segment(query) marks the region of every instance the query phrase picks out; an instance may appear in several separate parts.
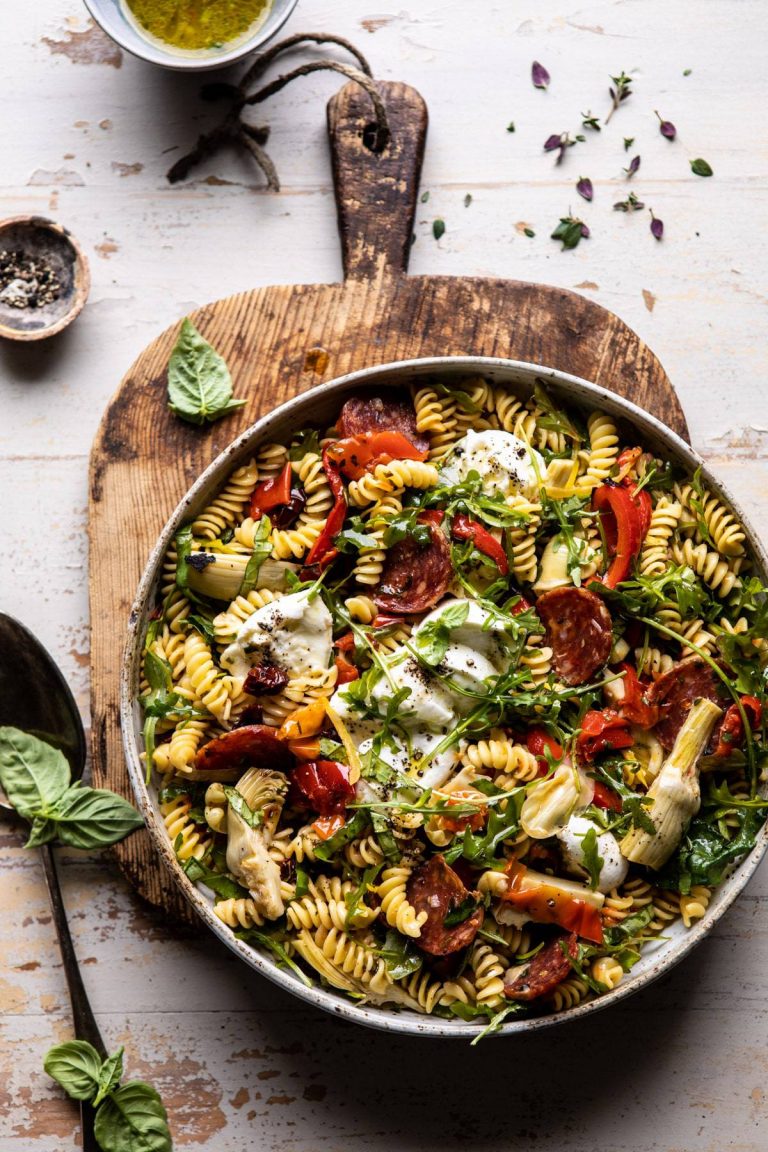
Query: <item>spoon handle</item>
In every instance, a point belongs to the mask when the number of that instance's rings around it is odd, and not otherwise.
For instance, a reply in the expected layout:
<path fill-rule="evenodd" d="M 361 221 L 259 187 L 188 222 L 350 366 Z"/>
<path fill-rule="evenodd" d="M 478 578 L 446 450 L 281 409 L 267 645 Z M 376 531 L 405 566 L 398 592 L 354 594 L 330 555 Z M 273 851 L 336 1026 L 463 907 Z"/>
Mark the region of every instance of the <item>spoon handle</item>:
<path fill-rule="evenodd" d="M 43 844 L 40 849 L 53 917 L 58 937 L 71 1003 L 75 1034 L 76 1038 L 89 1042 L 97 1051 L 102 1059 L 108 1055 L 92 1011 L 82 979 L 68 924 L 57 873 L 53 851 L 50 844 Z M 81 1124 L 83 1152 L 98 1152 L 99 1147 L 94 1136 L 94 1110 L 88 1102 L 81 1102 Z"/>

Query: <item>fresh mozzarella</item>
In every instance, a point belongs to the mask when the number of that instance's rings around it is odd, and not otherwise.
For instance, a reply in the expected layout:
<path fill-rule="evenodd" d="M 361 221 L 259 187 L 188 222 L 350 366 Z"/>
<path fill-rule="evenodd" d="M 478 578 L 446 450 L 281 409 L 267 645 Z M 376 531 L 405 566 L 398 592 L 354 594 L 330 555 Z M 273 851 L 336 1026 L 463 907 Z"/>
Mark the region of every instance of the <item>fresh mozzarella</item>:
<path fill-rule="evenodd" d="M 605 893 L 622 884 L 628 872 L 628 863 L 621 855 L 618 842 L 612 833 L 601 829 L 593 821 L 575 814 L 557 834 L 562 846 L 566 865 L 573 874 L 582 876 L 586 874 L 584 863 L 583 839 L 592 828 L 596 834 L 596 846 L 597 854 L 602 860 L 597 890 Z"/>
<path fill-rule="evenodd" d="M 419 636 L 442 617 L 445 612 L 464 604 L 468 610 L 465 622 L 451 630 L 451 641 L 439 666 L 439 672 L 455 683 L 458 687 L 467 691 L 481 691 L 486 680 L 505 671 L 509 663 L 502 638 L 505 626 L 480 606 L 470 601 L 451 600 L 444 602 L 425 617 L 414 631 L 414 639 L 417 644 Z M 459 711 L 467 711 L 473 703 L 472 699 L 450 691 L 450 685 L 445 685 L 446 691 L 454 698 L 454 707 Z"/>
<path fill-rule="evenodd" d="M 479 432 L 470 431 L 455 445 L 447 462 L 441 471 L 441 482 L 448 484 L 462 483 L 472 471 L 477 472 L 482 479 L 483 489 L 488 495 L 504 498 L 520 493 L 524 495 L 532 494 L 538 490 L 539 478 L 544 476 L 546 467 L 540 454 L 514 435 L 505 431 L 492 429 Z"/>
<path fill-rule="evenodd" d="M 439 681 L 410 656 L 410 654 L 389 666 L 389 673 L 396 690 L 409 689 L 409 694 L 403 701 L 398 712 L 398 722 L 409 729 L 417 727 L 444 728 L 452 723 L 455 717 L 452 700 Z M 393 696 L 392 686 L 386 677 L 380 677 L 371 694 L 373 699 L 384 703 Z"/>
<path fill-rule="evenodd" d="M 267 662 L 279 666 L 292 678 L 314 670 L 328 668 L 332 649 L 332 617 L 320 596 L 311 599 L 306 590 L 282 597 L 259 609 L 246 619 L 233 642 L 222 654 L 221 663 L 237 676 L 245 676 L 253 664 Z"/>

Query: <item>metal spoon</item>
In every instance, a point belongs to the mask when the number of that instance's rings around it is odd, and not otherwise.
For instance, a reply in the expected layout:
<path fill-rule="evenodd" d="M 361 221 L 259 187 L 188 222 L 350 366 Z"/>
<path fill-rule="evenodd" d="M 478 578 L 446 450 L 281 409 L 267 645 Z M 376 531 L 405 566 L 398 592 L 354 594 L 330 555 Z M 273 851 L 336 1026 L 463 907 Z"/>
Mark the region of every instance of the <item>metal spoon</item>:
<path fill-rule="evenodd" d="M 45 648 L 25 626 L 0 612 L 0 725 L 11 725 L 31 733 L 61 749 L 70 764 L 73 779 L 81 779 L 86 761 L 86 742 L 82 721 L 73 696 L 61 672 Z M 39 848 L 70 996 L 76 1038 L 89 1042 L 104 1059 L 107 1054 L 84 987 L 66 916 L 51 845 L 47 844 Z M 99 1152 L 93 1129 L 94 1111 L 89 1103 L 81 1102 L 81 1125 L 84 1152 Z M 0 792 L 0 807 L 12 810 L 5 796 Z"/>

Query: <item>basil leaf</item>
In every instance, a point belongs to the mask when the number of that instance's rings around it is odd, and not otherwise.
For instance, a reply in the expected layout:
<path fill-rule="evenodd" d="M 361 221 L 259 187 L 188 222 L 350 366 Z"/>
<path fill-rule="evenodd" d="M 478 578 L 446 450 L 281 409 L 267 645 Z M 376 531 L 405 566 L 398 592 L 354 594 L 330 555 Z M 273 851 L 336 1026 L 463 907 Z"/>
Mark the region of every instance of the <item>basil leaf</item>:
<path fill-rule="evenodd" d="M 690 161 L 690 166 L 693 173 L 701 177 L 711 177 L 713 174 L 713 170 L 708 162 L 700 157 Z"/>
<path fill-rule="evenodd" d="M 73 1040 L 51 1047 L 43 1060 L 44 1071 L 61 1086 L 71 1098 L 78 1100 L 92 1100 L 99 1088 L 102 1061 L 96 1049 L 86 1041 Z"/>
<path fill-rule="evenodd" d="M 317 429 L 308 428 L 300 431 L 294 438 L 289 449 L 289 459 L 292 461 L 299 461 L 303 459 L 305 455 L 312 453 L 320 456 L 322 452 L 319 435 Z"/>
<path fill-rule="evenodd" d="M 679 848 L 655 878 L 656 885 L 686 894 L 696 885 L 716 886 L 720 883 L 728 867 L 751 850 L 763 822 L 763 815 L 753 809 L 742 808 L 733 814 L 739 823 L 738 833 L 730 840 L 721 833 L 716 822 L 701 815 L 694 818 L 687 831 Z"/>
<path fill-rule="evenodd" d="M 244 405 L 246 400 L 232 400 L 232 386 L 230 374 L 225 361 L 202 336 L 186 317 L 170 358 L 168 368 L 168 397 L 170 409 L 180 418 L 197 425 L 215 421 L 229 412 Z"/>
<path fill-rule="evenodd" d="M 101 1103 L 96 1113 L 94 1124 L 94 1133 L 103 1152 L 171 1152 L 172 1146 L 166 1112 L 159 1095 L 150 1085 L 140 1081 L 131 1081 L 117 1089 Z"/>
<path fill-rule="evenodd" d="M 224 788 L 224 792 L 229 804 L 230 809 L 236 813 L 246 824 L 250 829 L 257 829 L 261 827 L 263 823 L 263 814 L 260 810 L 256 811 L 252 810 L 243 796 L 237 789 L 228 786 Z"/>
<path fill-rule="evenodd" d="M 382 948 L 376 951 L 384 960 L 387 973 L 392 980 L 400 980 L 414 973 L 422 967 L 423 959 L 410 940 L 393 929 L 388 929 Z"/>
<path fill-rule="evenodd" d="M 30 830 L 30 834 L 25 844 L 25 848 L 33 848 L 38 847 L 56 838 L 57 832 L 57 826 L 55 821 L 46 817 L 40 816 L 35 816 L 32 821 Z"/>
<path fill-rule="evenodd" d="M 124 1049 L 122 1045 L 117 1051 L 105 1059 L 100 1068 L 98 1092 L 93 1102 L 94 1108 L 98 1106 L 105 1097 L 112 1093 L 119 1083 L 123 1070 L 123 1057 Z"/>
<path fill-rule="evenodd" d="M 453 628 L 459 627 L 465 623 L 469 612 L 469 601 L 463 601 L 444 610 L 439 617 L 421 626 L 415 638 L 414 645 L 421 659 L 430 666 L 434 667 L 440 664 L 444 657 L 451 640 L 451 632 Z"/>
<path fill-rule="evenodd" d="M 36 815 L 47 815 L 55 806 L 67 789 L 71 775 L 69 765 L 63 753 L 44 741 L 16 727 L 0 727 L 0 782 L 9 800 L 20 815 L 31 819 Z"/>
<path fill-rule="evenodd" d="M 170 665 L 166 661 L 150 650 L 146 650 L 144 654 L 144 674 L 150 686 L 150 698 L 156 698 L 172 691 L 172 673 Z"/>
<path fill-rule="evenodd" d="M 468 895 L 456 906 L 445 915 L 443 922 L 445 928 L 449 928 L 460 924 L 467 920 L 474 912 L 478 905 L 474 897 Z"/>
<path fill-rule="evenodd" d="M 319 843 L 315 849 L 316 858 L 325 861 L 329 860 L 342 848 L 360 835 L 364 830 L 369 822 L 369 817 L 363 810 L 359 810 L 355 815 L 332 836 L 326 840 Z"/>
<path fill-rule="evenodd" d="M 75 785 L 67 791 L 58 804 L 58 810 L 53 816 L 56 822 L 59 841 L 76 848 L 87 850 L 108 846 L 121 840 L 133 831 L 143 826 L 144 822 L 140 814 L 127 800 L 108 790 Z"/>
<path fill-rule="evenodd" d="M 378 542 L 375 536 L 359 531 L 353 528 L 347 528 L 334 537 L 334 546 L 344 553 L 356 553 L 364 549 L 372 549 L 378 547 Z"/>
<path fill-rule="evenodd" d="M 255 588 L 261 567 L 265 560 L 271 555 L 272 545 L 270 541 L 271 529 L 271 522 L 268 516 L 264 515 L 259 521 L 253 537 L 253 552 L 247 563 L 239 593 L 240 596 L 246 596 Z"/>

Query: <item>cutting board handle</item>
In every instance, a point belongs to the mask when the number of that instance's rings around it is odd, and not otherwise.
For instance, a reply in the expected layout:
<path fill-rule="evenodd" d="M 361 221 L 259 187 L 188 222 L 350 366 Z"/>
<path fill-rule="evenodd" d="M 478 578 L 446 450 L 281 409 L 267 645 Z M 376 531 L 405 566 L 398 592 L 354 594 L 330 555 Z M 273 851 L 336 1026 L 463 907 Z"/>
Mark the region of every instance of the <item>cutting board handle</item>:
<path fill-rule="evenodd" d="M 355 83 L 346 84 L 329 102 L 327 113 L 344 273 L 347 280 L 378 279 L 387 275 L 402 275 L 407 271 L 428 120 L 426 103 L 415 89 L 399 82 L 376 82 L 385 104 L 390 130 L 390 140 L 380 153 L 369 147 L 375 125 L 369 96 Z"/>

